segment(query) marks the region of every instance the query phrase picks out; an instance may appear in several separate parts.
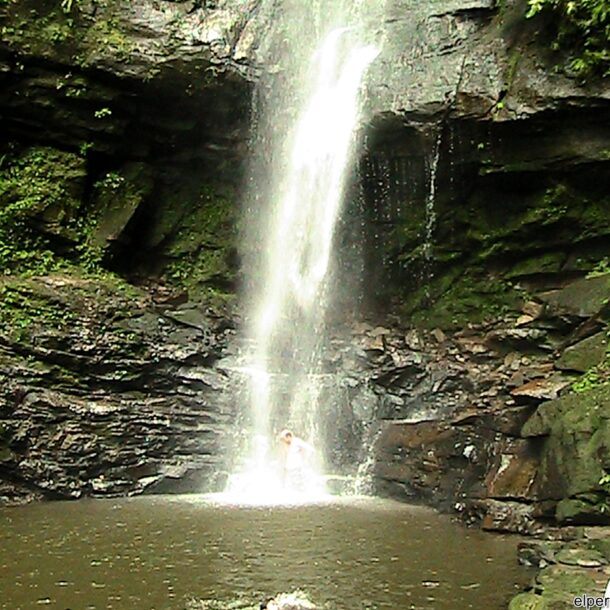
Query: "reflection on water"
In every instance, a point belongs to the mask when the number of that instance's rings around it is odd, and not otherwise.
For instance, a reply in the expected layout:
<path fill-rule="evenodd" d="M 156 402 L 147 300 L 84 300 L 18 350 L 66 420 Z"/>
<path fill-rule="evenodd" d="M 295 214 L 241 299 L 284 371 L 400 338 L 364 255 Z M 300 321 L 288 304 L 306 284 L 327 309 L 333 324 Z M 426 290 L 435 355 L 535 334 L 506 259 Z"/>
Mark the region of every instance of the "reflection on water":
<path fill-rule="evenodd" d="M 256 602 L 266 596 L 301 589 L 319 606 L 352 610 L 369 609 L 465 610 L 469 608 L 500 610 L 528 575 L 515 561 L 517 539 L 490 535 L 465 528 L 429 510 L 381 500 L 346 498 L 324 503 L 297 506 L 249 507 L 221 504 L 210 498 L 195 496 L 158 497 L 49 503 L 0 510 L 0 608 L 8 610 L 56 609 L 183 610 L 191 598 L 237 602 Z"/>

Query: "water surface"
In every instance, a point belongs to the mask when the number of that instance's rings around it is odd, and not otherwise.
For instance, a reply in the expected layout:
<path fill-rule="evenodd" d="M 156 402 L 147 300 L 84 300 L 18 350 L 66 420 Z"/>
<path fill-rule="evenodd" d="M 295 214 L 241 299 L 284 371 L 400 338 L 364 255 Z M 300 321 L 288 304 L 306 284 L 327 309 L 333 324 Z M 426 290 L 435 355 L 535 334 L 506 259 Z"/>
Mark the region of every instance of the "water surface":
<path fill-rule="evenodd" d="M 319 606 L 352 610 L 369 609 L 500 610 L 529 575 L 516 562 L 517 539 L 470 530 L 431 510 L 383 500 L 344 498 L 312 505 L 285 507 L 244 507 L 224 505 L 202 496 L 151 496 L 131 499 L 46 503 L 0 510 L 0 608 L 7 610 L 57 609 L 183 610 L 190 598 L 258 602 L 262 597 L 301 588 Z"/>

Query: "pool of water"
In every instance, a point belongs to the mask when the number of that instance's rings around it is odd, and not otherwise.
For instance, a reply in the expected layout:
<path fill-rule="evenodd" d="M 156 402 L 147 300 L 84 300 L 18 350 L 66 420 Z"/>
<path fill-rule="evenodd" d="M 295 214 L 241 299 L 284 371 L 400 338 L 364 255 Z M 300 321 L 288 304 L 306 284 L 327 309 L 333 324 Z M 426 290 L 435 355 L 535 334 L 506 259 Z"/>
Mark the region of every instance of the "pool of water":
<path fill-rule="evenodd" d="M 530 575 L 515 561 L 518 538 L 487 534 L 466 528 L 431 510 L 378 499 L 338 498 L 309 505 L 255 507 L 228 505 L 206 496 L 152 496 L 129 499 L 47 503 L 0 509 L 0 608 L 8 610 L 56 609 L 65 610 L 184 610 L 191 599 L 216 600 L 230 608 L 259 601 L 266 596 L 301 589 L 319 607 L 351 610 L 368 609 L 501 610 Z"/>

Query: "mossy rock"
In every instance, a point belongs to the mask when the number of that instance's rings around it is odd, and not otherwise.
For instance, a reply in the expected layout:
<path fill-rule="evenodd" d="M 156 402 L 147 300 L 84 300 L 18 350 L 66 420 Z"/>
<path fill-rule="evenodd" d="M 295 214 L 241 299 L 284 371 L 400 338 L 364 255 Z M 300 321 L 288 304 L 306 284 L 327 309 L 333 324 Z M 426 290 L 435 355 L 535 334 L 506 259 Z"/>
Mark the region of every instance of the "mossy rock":
<path fill-rule="evenodd" d="M 574 608 L 574 598 L 583 594 L 594 595 L 603 595 L 607 580 L 607 576 L 595 570 L 558 564 L 549 566 L 540 571 L 536 577 L 536 589 L 550 610 L 570 610 Z"/>
<path fill-rule="evenodd" d="M 62 6 L 61 0 L 23 0 L 9 3 L 7 25 L 4 29 L 3 37 L 8 45 L 51 60 L 56 61 L 68 58 L 82 67 L 96 66 L 105 61 L 125 61 L 137 47 L 120 25 L 118 11 L 109 0 L 95 0 L 104 12 L 103 18 L 95 18 L 96 11 L 92 9 L 92 4 L 74 0 Z"/>
<path fill-rule="evenodd" d="M 192 296 L 206 296 L 222 299 L 231 298 L 232 286 L 236 276 L 235 255 L 237 235 L 236 220 L 236 208 L 233 192 L 222 187 L 208 186 L 201 190 L 199 197 L 180 220 L 175 231 L 164 245 L 164 251 L 169 260 L 164 272 L 173 284 L 187 288 Z"/>
<path fill-rule="evenodd" d="M 72 267 L 71 272 L 38 277 L 8 276 L 0 277 L 0 335 L 9 343 L 34 344 L 33 337 L 39 342 L 43 336 L 58 346 L 69 340 L 71 334 L 78 335 L 81 329 L 91 322 L 91 316 L 95 315 L 106 319 L 107 325 L 115 317 L 119 320 L 128 320 L 133 311 L 142 306 L 144 293 L 111 274 L 83 274 L 79 267 Z M 133 331 L 127 327 L 123 328 L 118 320 L 114 338 L 126 353 L 131 349 Z M 47 374 L 51 369 L 33 361 L 29 366 L 36 368 L 38 373 Z"/>
<path fill-rule="evenodd" d="M 547 252 L 524 259 L 513 264 L 505 275 L 508 278 L 516 278 L 531 275 L 546 273 L 555 273 L 560 271 L 566 259 L 565 252 Z"/>
<path fill-rule="evenodd" d="M 129 222 L 139 207 L 151 193 L 153 186 L 152 172 L 146 164 L 133 162 L 126 165 L 118 171 L 110 172 L 96 184 L 93 208 L 90 213 L 90 222 L 92 226 L 90 232 L 89 243 L 94 248 L 105 248 L 114 241 L 118 240 Z"/>
<path fill-rule="evenodd" d="M 556 290 L 539 295 L 540 299 L 555 308 L 563 312 L 582 317 L 588 317 L 598 313 L 610 298 L 610 272 L 594 277 L 588 277 L 580 279 L 559 290 Z"/>
<path fill-rule="evenodd" d="M 560 524 L 593 524 L 606 525 L 610 524 L 610 508 L 607 502 L 605 495 L 601 494 L 597 497 L 598 501 L 592 503 L 579 498 L 570 498 L 562 500 L 558 503 L 556 508 L 555 517 Z"/>
<path fill-rule="evenodd" d="M 77 155 L 47 147 L 33 147 L 13 156 L 3 157 L 3 166 L 0 172 L 0 270 L 18 271 L 28 268 L 48 269 L 52 264 L 53 240 L 59 237 L 63 241 L 76 241 L 78 235 L 77 218 L 82 202 L 87 174 L 84 160 Z"/>
<path fill-rule="evenodd" d="M 577 343 L 565 349 L 561 356 L 555 363 L 556 368 L 563 370 L 570 370 L 583 373 L 601 363 L 605 357 L 609 341 L 608 336 L 606 332 L 600 332 Z"/>
<path fill-rule="evenodd" d="M 531 592 L 527 592 L 516 595 L 510 602 L 508 608 L 510 610 L 550 610 L 549 606 L 544 598 Z"/>
<path fill-rule="evenodd" d="M 597 551 L 604 557 L 605 561 L 610 563 L 610 537 L 608 538 L 603 538 L 591 540 L 589 544 L 591 548 Z"/>
<path fill-rule="evenodd" d="M 522 294 L 506 282 L 483 273 L 468 273 L 461 276 L 456 268 L 455 273 L 446 273 L 435 278 L 427 285 L 410 294 L 403 306 L 403 311 L 415 325 L 425 328 L 436 328 L 451 329 L 478 322 L 501 315 L 511 309 L 515 308 Z"/>
<path fill-rule="evenodd" d="M 606 563 L 605 557 L 596 549 L 575 547 L 577 548 L 564 548 L 559 551 L 556 556 L 557 562 L 567 565 L 586 567 L 598 567 Z"/>
<path fill-rule="evenodd" d="M 571 394 L 542 404 L 522 428 L 522 437 L 546 436 L 543 449 L 540 467 L 536 483 L 538 496 L 563 500 L 575 498 L 581 494 L 599 494 L 604 492 L 599 482 L 610 467 L 610 384 L 605 384 L 587 392 Z M 604 502 L 587 507 L 589 519 L 584 519 L 584 513 L 578 509 L 583 518 L 580 522 L 596 523 L 605 518 Z M 557 517 L 564 521 L 574 508 L 571 500 L 558 512 Z"/>

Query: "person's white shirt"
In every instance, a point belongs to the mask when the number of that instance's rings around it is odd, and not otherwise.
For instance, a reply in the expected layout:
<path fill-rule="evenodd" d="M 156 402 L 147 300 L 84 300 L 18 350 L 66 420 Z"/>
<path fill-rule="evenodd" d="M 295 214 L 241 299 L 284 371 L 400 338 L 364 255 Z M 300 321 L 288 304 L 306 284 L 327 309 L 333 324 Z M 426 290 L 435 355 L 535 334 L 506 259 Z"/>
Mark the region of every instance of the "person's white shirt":
<path fill-rule="evenodd" d="M 313 455 L 314 451 L 313 446 L 301 439 L 295 436 L 294 435 L 288 447 L 285 466 L 287 470 L 299 470 L 306 466 Z"/>

